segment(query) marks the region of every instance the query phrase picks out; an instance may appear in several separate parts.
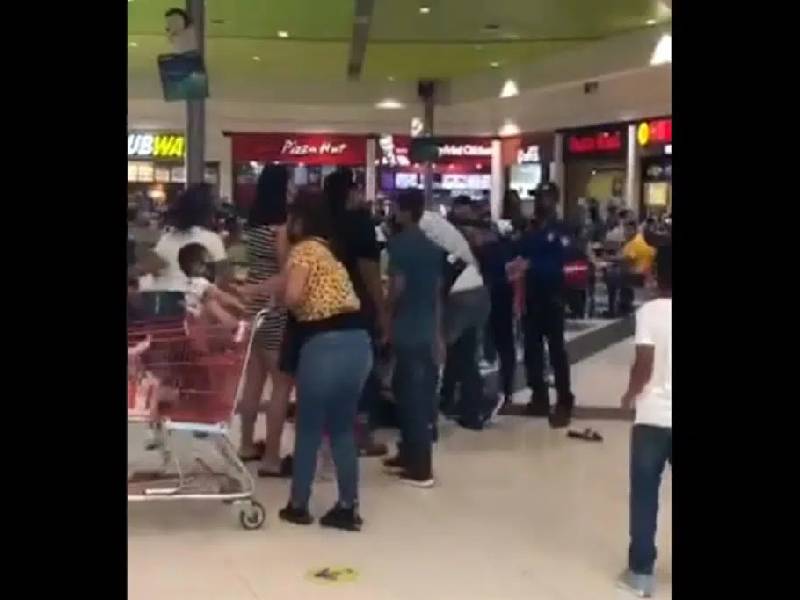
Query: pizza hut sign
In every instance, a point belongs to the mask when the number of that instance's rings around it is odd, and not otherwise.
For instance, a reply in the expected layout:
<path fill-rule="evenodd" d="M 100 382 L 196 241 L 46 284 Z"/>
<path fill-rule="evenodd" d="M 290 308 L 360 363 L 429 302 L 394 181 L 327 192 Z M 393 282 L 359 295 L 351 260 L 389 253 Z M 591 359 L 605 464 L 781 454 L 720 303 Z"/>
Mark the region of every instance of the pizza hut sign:
<path fill-rule="evenodd" d="M 329 141 L 325 141 L 318 144 L 308 143 L 302 143 L 295 139 L 286 139 L 284 142 L 280 152 L 281 155 L 294 156 L 325 155 L 343 155 L 348 147 L 346 143 L 333 144 Z"/>
<path fill-rule="evenodd" d="M 308 165 L 353 166 L 364 166 L 366 159 L 366 136 L 328 133 L 310 134 L 284 132 L 280 133 L 228 133 L 232 140 L 232 152 L 234 162 L 254 161 L 264 163 L 273 162 L 302 163 Z"/>

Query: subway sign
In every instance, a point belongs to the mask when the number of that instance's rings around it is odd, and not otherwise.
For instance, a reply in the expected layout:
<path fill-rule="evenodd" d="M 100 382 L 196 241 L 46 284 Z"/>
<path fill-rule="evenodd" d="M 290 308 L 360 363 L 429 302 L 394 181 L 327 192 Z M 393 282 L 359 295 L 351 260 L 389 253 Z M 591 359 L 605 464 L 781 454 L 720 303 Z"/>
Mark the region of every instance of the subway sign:
<path fill-rule="evenodd" d="M 132 133 L 128 135 L 128 158 L 156 158 L 168 159 L 173 158 L 180 159 L 184 157 L 186 152 L 185 136 L 178 134 L 142 133 Z"/>

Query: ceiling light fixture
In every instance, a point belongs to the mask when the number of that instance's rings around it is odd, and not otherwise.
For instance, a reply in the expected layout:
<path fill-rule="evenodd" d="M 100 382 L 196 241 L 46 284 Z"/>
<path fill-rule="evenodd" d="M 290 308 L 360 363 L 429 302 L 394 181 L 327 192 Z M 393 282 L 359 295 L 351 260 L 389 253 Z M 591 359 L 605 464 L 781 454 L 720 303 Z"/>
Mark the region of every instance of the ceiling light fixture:
<path fill-rule="evenodd" d="M 656 24 L 658 20 L 654 19 L 649 19 L 646 21 L 646 25 L 651 26 Z"/>
<path fill-rule="evenodd" d="M 499 97 L 502 98 L 507 98 L 514 97 L 519 95 L 519 89 L 517 83 L 512 79 L 507 79 L 504 84 L 500 92 Z"/>
<path fill-rule="evenodd" d="M 395 77 L 391 75 L 390 75 L 387 77 L 388 81 L 393 82 L 395 81 Z"/>
<path fill-rule="evenodd" d="M 500 65 L 501 64 L 497 61 L 494 61 L 490 62 L 490 67 L 494 68 L 498 68 Z"/>
<path fill-rule="evenodd" d="M 375 104 L 375 108 L 385 110 L 397 110 L 405 108 L 405 104 L 395 99 L 387 98 L 380 101 Z"/>
<path fill-rule="evenodd" d="M 656 66 L 671 63 L 672 59 L 671 53 L 672 47 L 672 38 L 670 34 L 664 34 L 659 40 L 652 54 L 650 61 L 650 66 Z"/>
<path fill-rule="evenodd" d="M 502 126 L 498 130 L 498 135 L 504 137 L 515 136 L 520 134 L 520 128 L 514 121 L 510 119 L 506 119 Z"/>
<path fill-rule="evenodd" d="M 422 14 L 429 14 L 431 11 L 430 7 L 426 6 L 421 6 L 419 9 L 419 13 Z"/>
<path fill-rule="evenodd" d="M 138 43 L 136 42 L 130 42 L 129 45 L 129 47 L 134 48 L 138 47 Z"/>
<path fill-rule="evenodd" d="M 284 39 L 289 37 L 289 35 L 288 31 L 283 30 L 279 30 L 277 33 L 278 37 Z"/>
<path fill-rule="evenodd" d="M 257 62 L 261 61 L 261 57 L 259 56 L 252 56 L 252 60 Z"/>

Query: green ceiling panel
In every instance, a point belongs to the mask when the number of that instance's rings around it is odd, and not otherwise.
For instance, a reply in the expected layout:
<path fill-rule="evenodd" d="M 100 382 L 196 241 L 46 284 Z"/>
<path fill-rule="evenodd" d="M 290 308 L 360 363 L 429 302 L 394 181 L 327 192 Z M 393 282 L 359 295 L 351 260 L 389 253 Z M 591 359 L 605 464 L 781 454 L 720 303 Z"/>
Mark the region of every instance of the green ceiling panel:
<path fill-rule="evenodd" d="M 441 78 L 461 76 L 490 69 L 490 62 L 498 61 L 502 66 L 534 61 L 594 40 L 645 26 L 650 19 L 668 23 L 672 13 L 655 0 L 376 0 L 362 76 L 366 80 Z M 232 82 L 238 90 L 276 80 L 305 78 L 344 81 L 354 12 L 354 0 L 207 0 L 207 61 L 213 82 Z M 164 13 L 169 7 L 185 5 L 182 0 L 134 0 L 128 3 L 129 75 L 154 74 L 157 54 L 170 51 L 164 35 Z M 290 39 L 277 39 L 278 30 L 289 31 Z M 431 7 L 428 15 L 418 13 L 421 4 Z M 498 25 L 497 31 L 486 30 L 486 25 Z"/>
<path fill-rule="evenodd" d="M 421 78 L 441 78 L 456 77 L 490 69 L 490 63 L 495 62 L 502 66 L 534 60 L 579 45 L 575 42 L 549 42 L 545 43 L 521 43 L 497 45 L 484 45 L 476 48 L 474 44 L 459 45 L 409 44 L 374 44 L 369 47 L 366 58 L 363 79 L 384 79 L 391 76 L 399 80 L 415 80 Z"/>

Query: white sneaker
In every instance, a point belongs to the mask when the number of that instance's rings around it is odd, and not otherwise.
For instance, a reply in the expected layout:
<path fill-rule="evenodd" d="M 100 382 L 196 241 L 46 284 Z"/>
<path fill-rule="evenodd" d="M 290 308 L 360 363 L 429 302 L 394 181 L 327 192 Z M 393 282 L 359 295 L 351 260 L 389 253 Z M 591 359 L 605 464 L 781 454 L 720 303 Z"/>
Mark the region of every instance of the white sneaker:
<path fill-rule="evenodd" d="M 654 585 L 654 579 L 652 575 L 647 575 L 634 573 L 630 569 L 626 569 L 618 578 L 616 584 L 618 588 L 629 592 L 640 598 L 648 598 L 652 597 Z"/>

